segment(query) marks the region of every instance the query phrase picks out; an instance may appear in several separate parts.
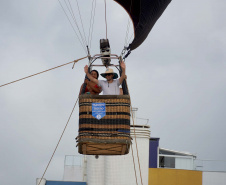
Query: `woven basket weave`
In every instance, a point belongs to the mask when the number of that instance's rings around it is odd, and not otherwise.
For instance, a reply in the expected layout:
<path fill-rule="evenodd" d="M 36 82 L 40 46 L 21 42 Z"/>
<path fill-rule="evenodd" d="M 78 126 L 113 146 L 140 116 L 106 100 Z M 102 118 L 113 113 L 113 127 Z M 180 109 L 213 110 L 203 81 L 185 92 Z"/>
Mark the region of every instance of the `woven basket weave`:
<path fill-rule="evenodd" d="M 129 153 L 129 147 L 131 142 L 130 131 L 130 97 L 127 95 L 80 95 L 79 100 L 79 134 L 77 138 L 78 145 L 78 149 L 79 153 L 83 154 L 92 155 L 123 155 Z M 99 120 L 92 116 L 92 103 L 105 103 L 106 107 L 106 115 Z"/>

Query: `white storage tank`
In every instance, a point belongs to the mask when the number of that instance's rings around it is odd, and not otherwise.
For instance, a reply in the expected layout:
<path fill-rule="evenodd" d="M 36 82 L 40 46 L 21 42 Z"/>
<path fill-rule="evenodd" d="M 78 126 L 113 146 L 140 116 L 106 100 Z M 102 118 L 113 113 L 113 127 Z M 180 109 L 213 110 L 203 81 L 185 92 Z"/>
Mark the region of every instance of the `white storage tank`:
<path fill-rule="evenodd" d="M 136 145 L 135 141 L 137 142 L 138 152 L 141 171 L 141 173 L 143 185 L 148 185 L 148 181 L 149 159 L 149 145 L 150 131 L 150 127 L 145 125 L 134 125 L 136 126 L 131 126 L 131 137 L 133 138 L 132 143 L 132 147 L 130 150 L 129 154 L 122 156 L 105 156 L 105 171 L 104 184 L 107 185 L 137 185 L 136 180 L 136 175 L 137 177 L 137 181 L 139 185 L 142 185 L 141 180 L 138 161 Z M 131 149 L 133 149 L 134 160 L 133 164 L 133 160 L 132 153 Z M 135 174 L 134 168 L 134 162 L 135 166 L 136 172 Z M 136 138 L 135 140 L 135 136 L 136 134 Z"/>
<path fill-rule="evenodd" d="M 131 137 L 133 138 L 132 142 L 132 146 L 130 150 L 129 154 L 120 156 L 100 156 L 97 160 L 95 156 L 87 156 L 87 184 L 90 185 L 137 185 L 136 180 L 137 175 L 137 181 L 139 185 L 141 185 L 140 169 L 139 169 L 137 153 L 136 145 L 135 140 L 137 143 L 137 145 L 140 165 L 143 185 L 148 185 L 148 181 L 149 159 L 149 147 L 150 131 L 150 127 L 146 125 L 131 125 Z M 133 162 L 132 150 L 133 148 L 134 162 Z M 134 168 L 134 164 L 135 162 L 135 171 Z M 134 138 L 136 134 L 136 139 Z M 135 172 L 136 169 L 136 174 Z"/>
<path fill-rule="evenodd" d="M 105 167 L 104 162 L 104 156 L 97 156 L 99 157 L 92 155 L 87 155 L 87 185 L 104 185 L 104 178 L 105 174 L 104 171 Z"/>
<path fill-rule="evenodd" d="M 128 183 L 128 180 L 132 174 L 129 174 L 130 170 L 127 169 L 129 169 L 132 167 L 133 167 L 131 162 L 130 159 L 129 154 L 121 156 L 105 156 L 105 173 L 104 184 L 107 185 L 125 185 L 129 184 L 131 185 L 133 184 Z"/>

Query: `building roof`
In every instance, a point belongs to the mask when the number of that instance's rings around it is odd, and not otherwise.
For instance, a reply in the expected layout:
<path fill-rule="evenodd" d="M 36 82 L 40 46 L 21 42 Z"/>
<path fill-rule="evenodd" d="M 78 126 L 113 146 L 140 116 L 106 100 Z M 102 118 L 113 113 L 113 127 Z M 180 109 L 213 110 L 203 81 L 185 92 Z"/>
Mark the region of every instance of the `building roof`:
<path fill-rule="evenodd" d="M 186 152 L 181 152 L 173 150 L 171 150 L 163 148 L 159 148 L 159 154 L 172 155 L 188 156 L 194 156 L 192 157 L 196 158 L 196 155 Z"/>

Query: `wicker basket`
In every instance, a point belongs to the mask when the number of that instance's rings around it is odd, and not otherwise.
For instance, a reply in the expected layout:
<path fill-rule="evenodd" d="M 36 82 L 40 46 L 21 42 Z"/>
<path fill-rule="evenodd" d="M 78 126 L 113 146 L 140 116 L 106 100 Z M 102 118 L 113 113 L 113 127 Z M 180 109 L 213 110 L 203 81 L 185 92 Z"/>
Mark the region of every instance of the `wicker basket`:
<path fill-rule="evenodd" d="M 127 95 L 80 95 L 79 100 L 79 134 L 77 138 L 78 146 L 78 151 L 80 154 L 93 155 L 123 155 L 128 153 L 131 141 L 130 132 L 130 97 Z M 106 107 L 106 115 L 99 120 L 92 116 L 92 103 L 105 103 Z"/>

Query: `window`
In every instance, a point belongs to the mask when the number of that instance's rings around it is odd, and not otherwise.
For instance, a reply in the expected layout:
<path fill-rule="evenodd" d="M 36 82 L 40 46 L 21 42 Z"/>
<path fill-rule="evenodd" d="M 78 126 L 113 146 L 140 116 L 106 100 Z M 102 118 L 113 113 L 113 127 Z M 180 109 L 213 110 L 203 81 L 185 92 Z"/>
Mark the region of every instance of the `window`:
<path fill-rule="evenodd" d="M 162 168 L 175 168 L 175 158 L 173 157 L 160 156 L 159 159 L 159 167 Z"/>

